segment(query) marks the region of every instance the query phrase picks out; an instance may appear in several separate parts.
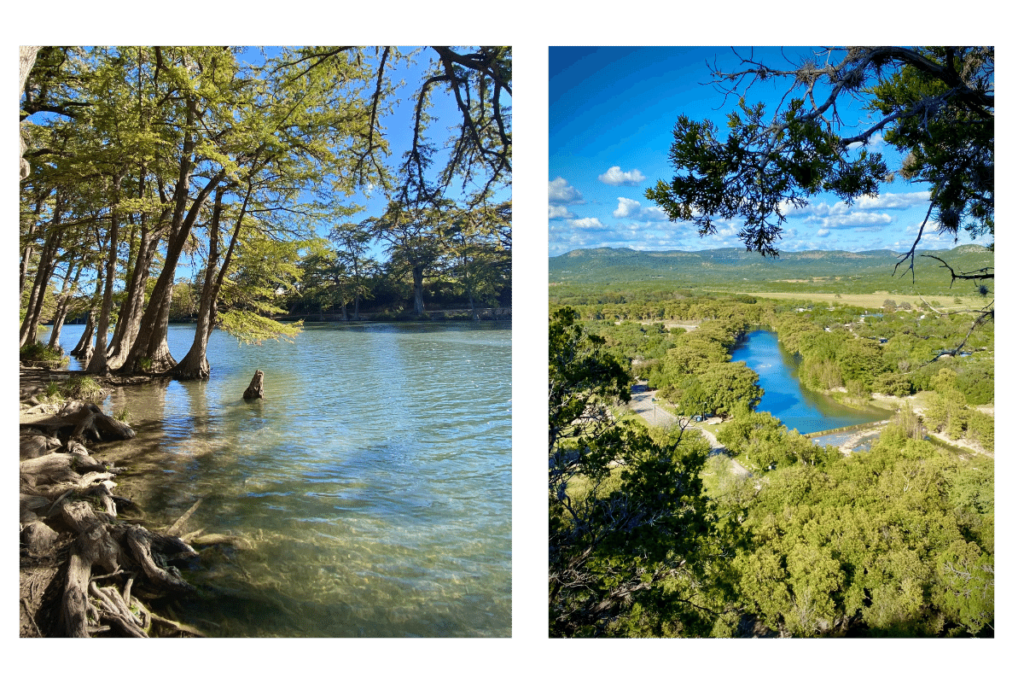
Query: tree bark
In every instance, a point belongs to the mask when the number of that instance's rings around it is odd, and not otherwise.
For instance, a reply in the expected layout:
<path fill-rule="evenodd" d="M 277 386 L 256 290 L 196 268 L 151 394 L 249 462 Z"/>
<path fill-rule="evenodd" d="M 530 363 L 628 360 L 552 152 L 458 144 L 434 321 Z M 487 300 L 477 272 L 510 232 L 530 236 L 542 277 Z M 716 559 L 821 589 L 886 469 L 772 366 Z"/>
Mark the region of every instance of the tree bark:
<path fill-rule="evenodd" d="M 77 345 L 75 346 L 70 355 L 78 359 L 83 360 L 88 366 L 88 359 L 91 358 L 92 350 L 92 335 L 95 328 L 95 317 L 94 310 L 90 309 L 88 313 L 84 332 Z"/>
<path fill-rule="evenodd" d="M 37 341 L 37 330 L 40 320 L 46 292 L 53 274 L 56 264 L 56 255 L 63 240 L 64 229 L 51 227 L 60 222 L 63 211 L 63 205 L 62 196 L 58 194 L 54 210 L 54 216 L 50 223 L 51 228 L 40 253 L 40 258 L 28 304 L 20 332 L 20 347 Z"/>
<path fill-rule="evenodd" d="M 217 188 L 210 230 L 210 245 L 208 261 L 193 344 L 186 356 L 174 369 L 173 374 L 177 379 L 208 379 L 210 375 L 210 368 L 206 354 L 209 338 L 215 326 L 217 309 L 217 299 L 224 280 L 229 269 L 252 191 L 251 181 L 240 209 L 224 259 L 218 270 L 219 248 L 219 227 L 222 210 L 222 200 L 227 188 Z"/>
<path fill-rule="evenodd" d="M 263 389 L 264 374 L 261 370 L 257 370 L 248 387 L 243 394 L 243 399 L 249 401 L 247 400 L 264 399 L 264 387 Z"/>
<path fill-rule="evenodd" d="M 71 280 L 69 285 L 69 277 L 72 269 L 69 263 L 68 269 L 59 299 L 48 344 L 49 349 L 58 349 L 60 336 L 66 317 L 74 291 L 76 290 L 78 281 L 82 271 L 82 265 L 80 264 L 73 280 Z"/>
<path fill-rule="evenodd" d="M 419 265 L 413 265 L 412 270 L 414 285 L 414 310 L 417 315 L 422 315 L 424 311 L 423 290 L 423 266 Z"/>
<path fill-rule="evenodd" d="M 28 78 L 36 59 L 37 54 L 42 46 L 20 46 L 19 51 L 19 100 L 24 92 Z M 25 134 L 21 132 L 20 139 L 20 178 L 23 180 L 28 177 L 31 171 L 29 164 L 23 157 L 27 147 Z"/>
<path fill-rule="evenodd" d="M 38 227 L 37 220 L 42 210 L 44 199 L 43 197 L 37 197 L 35 204 L 35 208 L 31 215 L 33 217 L 24 219 L 23 224 L 24 233 L 27 243 L 22 252 L 19 274 L 19 304 L 22 299 L 29 265 L 33 252 L 33 239 Z"/>
<path fill-rule="evenodd" d="M 120 199 L 120 191 L 123 175 L 123 170 L 116 173 L 113 182 L 113 195 L 110 210 L 109 251 L 107 260 L 103 299 L 97 328 L 95 349 L 87 371 L 92 374 L 105 374 L 108 370 L 107 350 L 109 321 L 113 300 L 113 291 L 119 242 L 118 235 L 120 224 L 120 210 L 118 206 Z"/>

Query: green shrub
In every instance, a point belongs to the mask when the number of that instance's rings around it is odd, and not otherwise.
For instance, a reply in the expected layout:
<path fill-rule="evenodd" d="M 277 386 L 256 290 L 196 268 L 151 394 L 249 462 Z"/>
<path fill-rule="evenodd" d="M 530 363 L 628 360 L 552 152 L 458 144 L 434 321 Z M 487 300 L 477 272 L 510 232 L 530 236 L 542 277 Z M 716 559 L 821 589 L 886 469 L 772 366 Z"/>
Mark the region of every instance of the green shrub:
<path fill-rule="evenodd" d="M 21 348 L 20 353 L 20 360 L 24 362 L 49 362 L 56 363 L 61 366 L 65 365 L 69 362 L 69 358 L 65 356 L 59 351 L 50 348 L 40 342 L 28 344 Z"/>
<path fill-rule="evenodd" d="M 989 450 L 994 450 L 994 445 L 995 430 L 994 423 L 994 417 L 985 413 L 971 409 L 967 422 L 967 431 L 968 437 L 977 441 L 985 448 Z"/>
<path fill-rule="evenodd" d="M 68 380 L 64 385 L 64 394 L 71 398 L 86 399 L 102 395 L 106 392 L 93 378 L 86 376 L 75 376 Z"/>
<path fill-rule="evenodd" d="M 973 405 L 983 405 L 994 401 L 994 369 L 991 363 L 981 362 L 972 360 L 957 374 L 956 388 L 964 393 L 967 403 Z"/>
<path fill-rule="evenodd" d="M 56 381 L 52 381 L 47 384 L 46 390 L 46 394 L 47 398 L 54 399 L 62 398 L 60 389 L 61 389 L 60 385 Z"/>
<path fill-rule="evenodd" d="M 912 391 L 912 384 L 910 378 L 904 375 L 897 373 L 884 373 L 876 377 L 873 382 L 873 387 L 874 391 L 884 394 L 902 397 L 909 395 Z"/>

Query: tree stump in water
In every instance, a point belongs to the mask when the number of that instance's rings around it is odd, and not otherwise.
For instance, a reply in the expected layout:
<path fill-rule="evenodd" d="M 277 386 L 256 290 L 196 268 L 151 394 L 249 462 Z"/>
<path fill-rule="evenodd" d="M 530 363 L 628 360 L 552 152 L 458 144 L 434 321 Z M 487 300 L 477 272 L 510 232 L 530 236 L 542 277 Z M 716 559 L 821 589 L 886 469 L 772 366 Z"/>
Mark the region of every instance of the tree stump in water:
<path fill-rule="evenodd" d="M 243 394 L 243 399 L 246 400 L 263 399 L 264 395 L 263 382 L 264 374 L 262 370 L 257 370 L 248 387 Z"/>

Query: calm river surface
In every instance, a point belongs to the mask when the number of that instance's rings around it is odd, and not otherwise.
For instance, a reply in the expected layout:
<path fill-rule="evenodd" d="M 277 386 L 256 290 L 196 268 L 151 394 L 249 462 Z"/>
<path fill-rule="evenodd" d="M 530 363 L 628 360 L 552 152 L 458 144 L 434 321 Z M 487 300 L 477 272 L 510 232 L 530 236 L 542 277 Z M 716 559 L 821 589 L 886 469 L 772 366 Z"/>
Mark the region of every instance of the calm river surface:
<path fill-rule="evenodd" d="M 208 382 L 171 382 L 117 390 L 103 407 L 110 413 L 127 404 L 137 439 L 103 448 L 101 457 L 130 465 L 131 473 L 120 476 L 121 488 L 143 506 L 150 527 L 170 524 L 200 498 L 204 499 L 185 529 L 242 536 L 252 548 L 212 547 L 186 577 L 201 589 L 199 597 L 171 604 L 178 618 L 217 636 L 503 636 L 511 636 L 511 323 L 308 324 L 295 341 L 245 346 L 217 330 L 208 349 L 213 374 Z M 194 327 L 172 326 L 168 341 L 174 358 L 182 359 L 191 343 Z M 265 401 L 248 404 L 240 399 L 257 367 L 265 372 Z M 71 349 L 82 332 L 82 325 L 65 327 L 61 345 Z"/>
<path fill-rule="evenodd" d="M 755 330 L 750 332 L 745 340 L 731 352 L 733 361 L 743 361 L 760 376 L 758 385 L 766 391 L 757 408 L 757 412 L 769 412 L 790 429 L 796 429 L 803 434 L 839 428 L 885 419 L 891 414 L 886 411 L 872 408 L 857 409 L 840 403 L 822 394 L 808 390 L 800 385 L 797 373 L 800 360 L 799 356 L 785 352 L 779 344 L 777 333 L 766 330 Z"/>

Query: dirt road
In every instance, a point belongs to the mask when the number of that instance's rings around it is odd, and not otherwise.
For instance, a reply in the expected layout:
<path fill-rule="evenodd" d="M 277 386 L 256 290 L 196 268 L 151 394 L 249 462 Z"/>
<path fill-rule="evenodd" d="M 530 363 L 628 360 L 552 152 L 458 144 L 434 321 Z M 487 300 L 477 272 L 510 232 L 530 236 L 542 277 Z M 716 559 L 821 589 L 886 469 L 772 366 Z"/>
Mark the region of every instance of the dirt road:
<path fill-rule="evenodd" d="M 680 417 L 660 406 L 656 398 L 656 392 L 647 390 L 646 385 L 633 385 L 629 407 L 651 425 L 672 429 L 678 429 Z M 696 424 L 691 422 L 687 429 L 698 429 L 713 448 L 710 455 L 725 454 L 725 448 L 712 433 Z M 730 459 L 733 472 L 740 476 L 750 476 L 750 472 L 734 459 Z"/>

